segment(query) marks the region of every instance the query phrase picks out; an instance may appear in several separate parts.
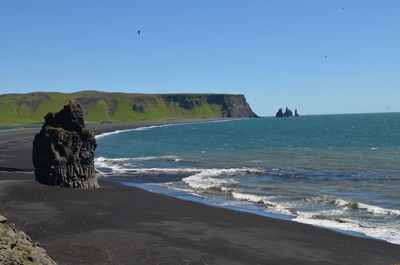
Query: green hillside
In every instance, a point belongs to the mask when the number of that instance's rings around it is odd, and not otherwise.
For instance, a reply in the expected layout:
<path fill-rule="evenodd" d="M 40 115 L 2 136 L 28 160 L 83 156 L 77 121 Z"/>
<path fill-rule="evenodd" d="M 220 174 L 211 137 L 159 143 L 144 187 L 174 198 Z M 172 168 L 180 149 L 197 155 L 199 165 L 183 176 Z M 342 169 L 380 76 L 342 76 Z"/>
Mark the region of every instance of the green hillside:
<path fill-rule="evenodd" d="M 211 94 L 140 94 L 118 93 L 110 93 L 94 91 L 84 91 L 73 93 L 40 92 L 25 94 L 10 94 L 0 95 L 0 126 L 12 126 L 42 124 L 44 120 L 43 117 L 49 112 L 54 112 L 60 110 L 67 101 L 73 99 L 78 101 L 81 105 L 83 109 L 86 122 L 90 123 L 109 122 L 159 121 L 160 120 L 170 120 L 230 117 L 256 117 L 256 115 L 252 112 L 243 95 Z"/>

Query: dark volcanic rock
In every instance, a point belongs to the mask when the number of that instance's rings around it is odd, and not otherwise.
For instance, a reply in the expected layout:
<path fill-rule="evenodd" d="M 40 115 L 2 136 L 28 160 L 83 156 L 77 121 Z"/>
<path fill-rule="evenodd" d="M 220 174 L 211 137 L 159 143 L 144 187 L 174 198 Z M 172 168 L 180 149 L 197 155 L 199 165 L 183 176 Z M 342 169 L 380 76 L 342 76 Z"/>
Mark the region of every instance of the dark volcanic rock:
<path fill-rule="evenodd" d="M 215 104 L 221 106 L 221 117 L 226 118 L 259 118 L 251 109 L 244 96 L 244 95 L 215 94 L 192 94 L 194 95 L 186 94 L 166 94 L 162 96 L 165 101 L 169 103 L 178 103 L 181 108 L 188 110 L 210 104 Z"/>
<path fill-rule="evenodd" d="M 282 108 L 280 108 L 276 114 L 276 117 L 293 117 L 293 113 L 287 106 L 284 113 Z M 297 117 L 299 116 L 297 112 L 297 108 L 295 111 L 295 116 Z"/>
<path fill-rule="evenodd" d="M 276 117 L 284 117 L 284 114 L 282 108 L 280 108 L 276 114 Z"/>
<path fill-rule="evenodd" d="M 222 104 L 223 108 L 222 109 L 223 113 L 222 116 L 228 118 L 259 118 L 259 116 L 254 113 L 251 109 L 244 96 L 245 95 L 228 95 L 224 94 L 226 95 L 222 95 L 223 102 Z"/>
<path fill-rule="evenodd" d="M 45 122 L 41 130 L 35 137 L 33 144 L 33 150 L 32 157 L 35 168 L 35 175 L 38 182 L 49 185 L 78 188 L 94 188 L 99 187 L 94 166 L 94 152 L 96 147 L 95 134 L 86 128 L 84 123 L 82 109 L 77 102 L 70 101 L 62 110 L 56 113 L 48 113 L 45 117 Z"/>
<path fill-rule="evenodd" d="M 132 107 L 133 110 L 139 112 L 143 113 L 144 111 L 144 107 L 141 105 L 134 104 Z"/>
<path fill-rule="evenodd" d="M 287 106 L 284 114 L 285 117 L 292 117 L 293 116 L 293 112 L 289 109 L 288 108 Z"/>

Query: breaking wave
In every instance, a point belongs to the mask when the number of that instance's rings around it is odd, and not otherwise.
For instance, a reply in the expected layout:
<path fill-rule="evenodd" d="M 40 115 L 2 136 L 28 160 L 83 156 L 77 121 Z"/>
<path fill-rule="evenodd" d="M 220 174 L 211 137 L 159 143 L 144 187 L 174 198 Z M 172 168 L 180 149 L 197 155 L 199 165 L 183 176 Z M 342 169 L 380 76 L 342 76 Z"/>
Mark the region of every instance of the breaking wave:
<path fill-rule="evenodd" d="M 122 133 L 126 132 L 135 131 L 147 130 L 160 127 L 165 127 L 170 126 L 177 125 L 179 124 L 166 124 L 164 125 L 158 125 L 143 127 L 134 128 L 130 129 L 118 130 L 110 132 L 103 133 L 95 136 L 96 139 L 99 139 L 108 136 Z"/>
<path fill-rule="evenodd" d="M 214 187 L 219 187 L 224 184 L 229 184 L 236 183 L 236 181 L 230 178 L 225 178 L 221 179 L 216 177 L 224 176 L 226 177 L 233 176 L 235 177 L 252 174 L 256 174 L 260 172 L 260 170 L 248 168 L 237 168 L 217 169 L 213 169 L 201 169 L 200 172 L 185 178 L 182 180 L 186 183 L 191 187 L 197 189 L 208 189 Z"/>
<path fill-rule="evenodd" d="M 386 215 L 399 216 L 400 218 L 400 210 L 384 208 L 377 206 L 367 204 L 363 203 L 350 201 L 342 199 L 337 198 L 333 198 L 326 196 L 322 196 L 324 197 L 320 197 L 308 199 L 305 200 L 310 200 L 323 203 L 327 203 L 332 204 L 337 206 L 346 207 L 352 209 L 362 210 L 373 214 Z"/>
<path fill-rule="evenodd" d="M 251 194 L 242 193 L 236 192 L 232 192 L 232 197 L 239 200 L 251 202 L 266 207 L 273 212 L 279 214 L 291 216 L 296 215 L 296 211 L 290 209 L 282 204 L 279 204 L 270 200 L 274 198 L 273 196 L 262 196 Z"/>
<path fill-rule="evenodd" d="M 126 132 L 135 131 L 149 130 L 155 128 L 165 127 L 181 125 L 187 125 L 199 123 L 216 123 L 229 121 L 230 120 L 222 119 L 220 120 L 205 121 L 197 122 L 191 122 L 177 123 L 165 124 L 161 125 L 157 125 L 147 126 L 129 129 L 118 130 L 110 132 L 106 132 L 95 136 L 96 139 L 99 139 L 108 136 L 122 133 Z"/>
<path fill-rule="evenodd" d="M 201 168 L 191 167 L 185 168 L 179 167 L 173 168 L 151 167 L 145 168 L 139 167 L 143 161 L 148 162 L 167 161 L 171 163 L 179 163 L 186 160 L 182 157 L 171 155 L 164 156 L 150 156 L 123 158 L 113 158 L 97 157 L 94 163 L 101 176 L 119 177 L 142 179 L 149 179 L 149 183 L 155 183 L 168 189 L 178 191 L 206 200 L 211 196 L 217 196 L 222 202 L 218 206 L 222 206 L 229 202 L 234 202 L 254 207 L 262 214 L 277 214 L 298 222 L 339 230 L 359 233 L 400 245 L 400 210 L 381 207 L 330 196 L 321 196 L 311 197 L 300 200 L 285 200 L 278 196 L 263 194 L 274 187 L 262 186 L 258 187 L 252 183 L 243 183 L 241 179 L 252 175 L 257 178 L 264 175 L 277 176 L 284 179 L 317 176 L 316 173 L 277 168 L 267 169 L 240 167 L 234 168 Z M 387 224 L 377 224 L 372 220 L 388 217 L 398 220 Z M 358 218 L 360 215 L 371 216 L 373 219 Z M 311 207 L 301 207 L 301 201 Z M 156 177 L 159 181 L 154 181 Z"/>
<path fill-rule="evenodd" d="M 335 229 L 352 232 L 356 232 L 372 237 L 377 238 L 396 244 L 400 244 L 400 226 L 398 225 L 393 226 L 383 225 L 378 226 L 366 222 L 362 222 L 358 220 L 354 220 L 349 218 L 340 218 L 324 213 L 309 213 L 301 212 L 293 220 L 298 222 L 308 224 Z"/>
<path fill-rule="evenodd" d="M 219 187 L 224 184 L 228 184 L 235 183 L 235 180 L 227 178 L 225 177 L 238 177 L 246 175 L 259 174 L 263 171 L 262 170 L 249 168 L 210 168 L 212 169 L 194 168 L 135 168 L 135 162 L 139 161 L 148 160 L 180 161 L 181 159 L 175 156 L 169 156 L 153 157 L 149 156 L 149 157 L 123 158 L 109 158 L 99 157 L 95 159 L 95 166 L 101 175 L 106 176 L 128 175 L 132 176 L 137 175 L 154 175 L 158 176 L 167 175 L 179 175 L 183 176 L 182 181 L 192 188 L 197 189 L 208 189 L 214 187 Z"/>

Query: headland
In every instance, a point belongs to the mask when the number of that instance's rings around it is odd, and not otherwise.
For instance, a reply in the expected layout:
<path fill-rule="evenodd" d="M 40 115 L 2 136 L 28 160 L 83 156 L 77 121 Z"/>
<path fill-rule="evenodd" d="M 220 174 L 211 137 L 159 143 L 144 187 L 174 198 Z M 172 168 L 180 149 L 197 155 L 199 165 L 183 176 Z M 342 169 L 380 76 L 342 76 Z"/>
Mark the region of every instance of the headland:
<path fill-rule="evenodd" d="M 222 94 L 151 94 L 125 93 L 116 93 L 96 91 L 82 91 L 73 93 L 43 92 L 38 92 L 23 94 L 6 94 L 0 95 L 0 126 L 10 126 L 41 125 L 43 122 L 43 117 L 49 112 L 59 111 L 67 101 L 73 100 L 78 102 L 82 107 L 84 118 L 86 123 L 118 123 L 175 120 L 217 118 L 248 118 L 257 117 L 248 104 L 244 95 Z"/>

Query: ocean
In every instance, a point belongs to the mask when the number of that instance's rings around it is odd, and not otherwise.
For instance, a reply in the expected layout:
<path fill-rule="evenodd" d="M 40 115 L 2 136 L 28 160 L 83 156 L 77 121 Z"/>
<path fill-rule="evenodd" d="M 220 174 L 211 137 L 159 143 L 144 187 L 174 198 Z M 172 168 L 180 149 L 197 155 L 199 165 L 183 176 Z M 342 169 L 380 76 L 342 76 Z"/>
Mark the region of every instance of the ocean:
<path fill-rule="evenodd" d="M 155 192 L 201 203 L 319 226 L 358 236 L 373 237 L 400 245 L 400 112 L 379 114 L 317 115 L 294 118 L 277 118 L 273 117 L 157 126 L 107 133 L 97 136 L 96 167 L 102 177 Z"/>

